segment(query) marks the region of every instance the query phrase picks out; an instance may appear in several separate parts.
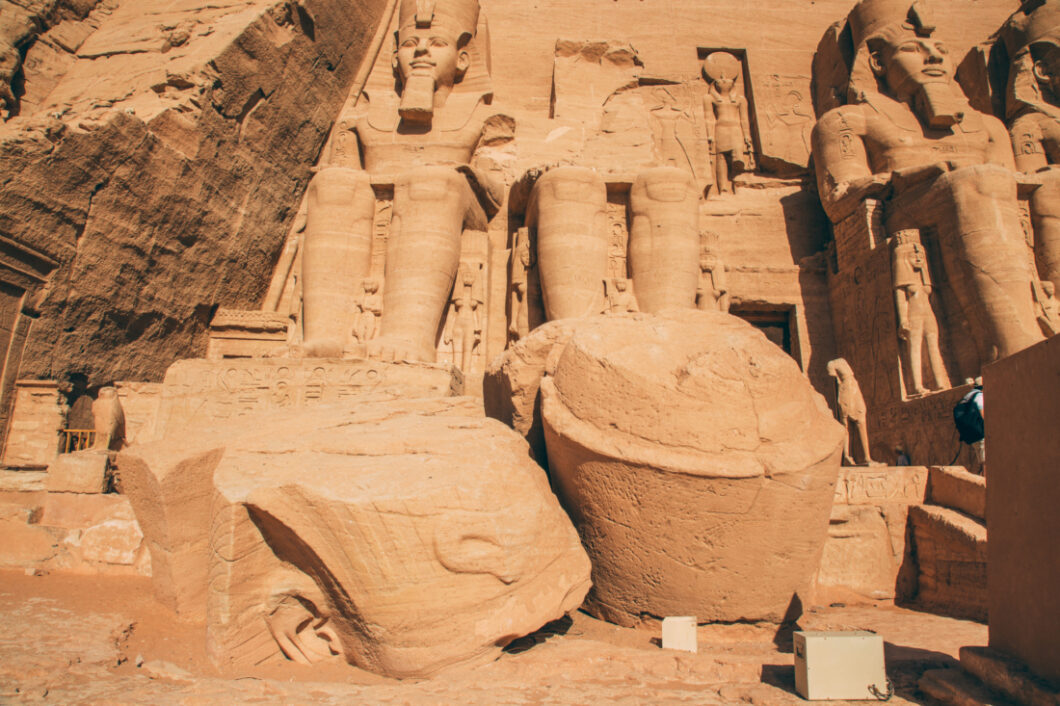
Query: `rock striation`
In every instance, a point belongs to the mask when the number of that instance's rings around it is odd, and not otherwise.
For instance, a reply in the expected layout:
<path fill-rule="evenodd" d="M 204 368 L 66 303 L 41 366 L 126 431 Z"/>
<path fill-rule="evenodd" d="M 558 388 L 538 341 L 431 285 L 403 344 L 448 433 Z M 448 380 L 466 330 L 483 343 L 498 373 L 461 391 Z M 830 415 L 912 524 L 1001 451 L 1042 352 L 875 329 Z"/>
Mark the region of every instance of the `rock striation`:
<path fill-rule="evenodd" d="M 216 307 L 252 308 L 260 302 L 315 162 L 381 18 L 384 0 L 264 0 L 179 4 L 158 0 L 131 2 L 102 1 L 80 22 L 74 12 L 38 36 L 24 57 L 14 117 L 0 127 L 0 172 L 5 175 L 0 198 L 0 230 L 4 237 L 29 246 L 58 262 L 58 268 L 33 305 L 40 312 L 24 354 L 21 376 L 60 379 L 72 371 L 87 372 L 93 385 L 120 379 L 158 380 L 172 361 L 203 352 L 209 319 Z"/>

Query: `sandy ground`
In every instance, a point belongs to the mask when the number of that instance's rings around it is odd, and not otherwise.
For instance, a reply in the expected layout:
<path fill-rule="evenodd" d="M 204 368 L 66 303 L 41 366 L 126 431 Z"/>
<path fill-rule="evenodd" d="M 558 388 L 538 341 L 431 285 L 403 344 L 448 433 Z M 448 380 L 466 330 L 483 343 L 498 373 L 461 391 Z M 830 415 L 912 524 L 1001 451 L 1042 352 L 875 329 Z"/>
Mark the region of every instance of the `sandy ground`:
<path fill-rule="evenodd" d="M 0 572 L 0 703 L 117 704 L 588 704 L 592 702 L 626 704 L 804 704 L 795 693 L 790 633 L 769 625 L 701 626 L 698 655 L 660 650 L 657 629 L 622 629 L 578 613 L 510 646 L 501 659 L 487 665 L 453 670 L 427 681 L 389 680 L 337 662 L 308 669 L 294 665 L 235 680 L 221 678 L 208 663 L 203 650 L 203 626 L 184 624 L 153 600 L 148 579 L 78 577 L 66 575 L 27 576 L 21 572 Z M 885 636 L 888 674 L 898 690 L 892 704 L 929 704 L 916 690 L 916 680 L 925 669 L 954 664 L 960 645 L 986 645 L 987 631 L 984 625 L 883 606 L 813 608 L 798 621 L 802 629 L 870 629 Z"/>

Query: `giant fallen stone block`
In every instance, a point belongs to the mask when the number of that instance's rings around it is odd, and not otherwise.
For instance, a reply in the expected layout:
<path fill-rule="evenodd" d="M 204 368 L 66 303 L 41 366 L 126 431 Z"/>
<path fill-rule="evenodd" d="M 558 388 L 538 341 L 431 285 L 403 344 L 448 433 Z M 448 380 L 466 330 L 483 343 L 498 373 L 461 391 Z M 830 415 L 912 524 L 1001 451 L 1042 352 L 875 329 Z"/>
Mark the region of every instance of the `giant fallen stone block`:
<path fill-rule="evenodd" d="M 183 435 L 122 452 L 118 467 L 151 548 L 156 589 L 189 618 L 205 618 L 207 650 L 216 665 L 230 675 L 285 657 L 305 664 L 335 658 L 390 677 L 426 677 L 448 666 L 494 659 L 505 645 L 580 606 L 589 587 L 590 563 L 570 522 L 550 490 L 544 471 L 532 461 L 525 441 L 497 421 L 484 418 L 474 401 L 464 397 L 378 401 L 272 412 L 185 430 Z"/>
<path fill-rule="evenodd" d="M 794 361 L 744 321 L 720 312 L 673 310 L 654 316 L 615 317 L 582 323 L 559 359 L 554 376 L 542 380 L 542 415 L 552 478 L 593 562 L 593 588 L 585 606 L 592 614 L 626 626 L 645 616 L 695 614 L 700 622 L 781 619 L 798 595 L 805 596 L 825 541 L 843 437 L 842 431 Z"/>

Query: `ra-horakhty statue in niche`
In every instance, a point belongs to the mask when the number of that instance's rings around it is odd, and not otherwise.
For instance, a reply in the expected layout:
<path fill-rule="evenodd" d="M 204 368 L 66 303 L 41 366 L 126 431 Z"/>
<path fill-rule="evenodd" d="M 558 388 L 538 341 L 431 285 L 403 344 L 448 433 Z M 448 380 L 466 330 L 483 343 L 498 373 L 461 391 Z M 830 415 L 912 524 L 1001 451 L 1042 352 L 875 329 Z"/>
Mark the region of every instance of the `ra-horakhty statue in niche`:
<path fill-rule="evenodd" d="M 1014 353 L 1041 339 L 1031 296 L 1031 273 L 1017 207 L 1013 157 L 1007 131 L 998 119 L 972 109 L 953 79 L 953 64 L 944 44 L 932 36 L 935 29 L 924 0 L 861 0 L 847 17 L 854 51 L 846 104 L 824 113 L 814 130 L 814 153 L 822 202 L 833 223 L 843 221 L 866 199 L 886 200 L 884 227 L 889 234 L 908 229 L 934 232 L 944 274 L 969 325 L 983 363 Z"/>
<path fill-rule="evenodd" d="M 382 311 L 378 335 L 367 345 L 369 356 L 388 360 L 435 361 L 437 332 L 452 291 L 460 260 L 461 235 L 465 227 L 482 231 L 502 200 L 501 188 L 475 160 L 489 125 L 511 134 L 511 120 L 495 114 L 488 104 L 491 98 L 481 47 L 475 46 L 479 15 L 478 0 L 401 0 L 392 61 L 394 87 L 369 84 L 351 116 L 335 135 L 331 163 L 319 171 L 311 183 L 303 265 L 304 346 L 307 356 L 341 356 L 351 329 L 355 303 L 371 267 L 375 200 L 373 185 L 393 184 L 393 214 L 387 244 Z"/>
<path fill-rule="evenodd" d="M 755 168 L 754 153 L 747 99 L 737 87 L 737 80 L 742 72 L 741 61 L 729 52 L 712 52 L 703 62 L 702 72 L 711 87 L 704 99 L 704 111 L 707 118 L 709 144 L 714 165 L 717 193 L 724 194 L 733 194 L 732 176 L 741 171 L 751 171 Z"/>

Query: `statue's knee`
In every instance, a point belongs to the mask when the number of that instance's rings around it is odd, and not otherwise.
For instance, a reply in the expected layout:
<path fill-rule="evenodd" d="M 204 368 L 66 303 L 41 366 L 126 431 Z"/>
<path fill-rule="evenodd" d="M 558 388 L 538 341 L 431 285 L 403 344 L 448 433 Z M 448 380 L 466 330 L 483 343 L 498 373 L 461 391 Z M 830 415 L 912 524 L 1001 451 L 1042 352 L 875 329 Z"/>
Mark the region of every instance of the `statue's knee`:
<path fill-rule="evenodd" d="M 395 200 L 406 200 L 422 202 L 440 202 L 455 201 L 465 196 L 465 192 L 469 190 L 466 177 L 455 169 L 443 166 L 425 166 L 411 169 L 401 174 L 395 181 Z"/>
<path fill-rule="evenodd" d="M 631 192 L 631 198 L 639 200 L 647 200 L 652 202 L 675 203 L 691 200 L 695 200 L 698 209 L 698 196 L 694 179 L 689 172 L 675 167 L 657 167 L 641 171 L 637 176 L 633 184 Z"/>
<path fill-rule="evenodd" d="M 564 166 L 549 170 L 538 179 L 535 188 L 539 199 L 543 198 L 551 200 L 589 203 L 606 201 L 606 184 L 596 171 L 587 168 L 572 166 Z"/>
<path fill-rule="evenodd" d="M 311 180 L 309 186 L 309 198 L 311 202 L 318 204 L 334 204 L 346 206 L 352 199 L 365 194 L 373 194 L 370 179 L 367 173 L 361 170 L 338 167 L 331 167 L 320 170 Z"/>
<path fill-rule="evenodd" d="M 999 166 L 990 164 L 984 164 L 960 168 L 944 174 L 939 178 L 939 182 L 949 188 L 956 195 L 977 198 L 1006 199 L 1016 201 L 1016 183 L 1012 172 Z"/>

